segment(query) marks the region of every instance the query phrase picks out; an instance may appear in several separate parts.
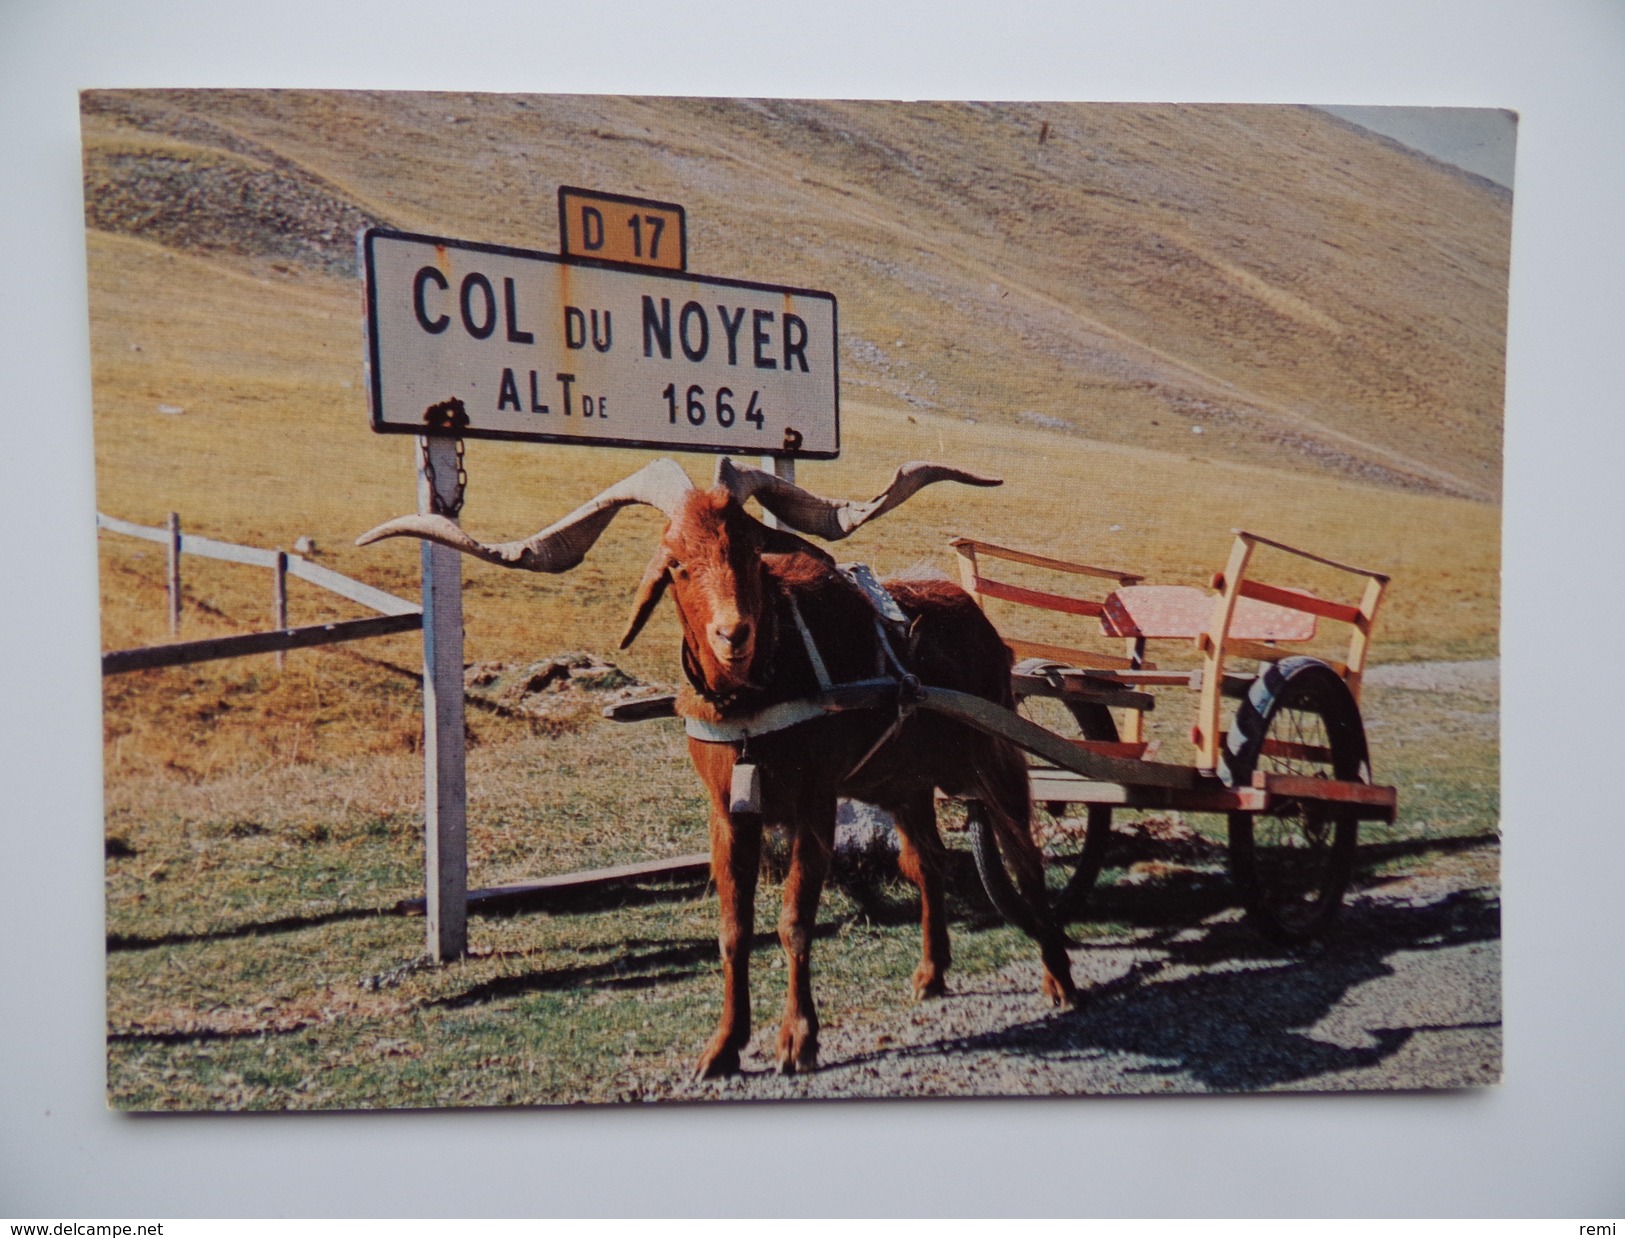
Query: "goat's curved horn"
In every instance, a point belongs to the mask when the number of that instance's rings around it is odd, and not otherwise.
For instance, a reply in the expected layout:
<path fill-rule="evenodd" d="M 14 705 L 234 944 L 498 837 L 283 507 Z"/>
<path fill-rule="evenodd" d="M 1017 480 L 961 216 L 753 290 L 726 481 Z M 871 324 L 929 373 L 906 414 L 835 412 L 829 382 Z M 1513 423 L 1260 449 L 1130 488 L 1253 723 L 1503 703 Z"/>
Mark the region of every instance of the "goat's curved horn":
<path fill-rule="evenodd" d="M 976 486 L 1001 486 L 1002 479 L 986 477 L 945 465 L 919 461 L 902 464 L 883 493 L 866 502 L 826 499 L 763 470 L 737 464 L 724 456 L 717 465 L 716 484 L 724 487 L 741 503 L 752 497 L 788 527 L 832 541 L 844 538 L 868 521 L 900 505 L 924 487 L 938 481 L 953 481 Z"/>
<path fill-rule="evenodd" d="M 607 489 L 559 521 L 524 540 L 486 545 L 469 536 L 452 519 L 438 515 L 403 516 L 383 524 L 358 537 L 356 545 L 366 545 L 393 536 L 412 536 L 450 547 L 490 563 L 544 573 L 559 573 L 577 566 L 620 509 L 636 503 L 656 507 L 670 519 L 676 515 L 683 496 L 695 487 L 677 462 L 663 457 Z"/>

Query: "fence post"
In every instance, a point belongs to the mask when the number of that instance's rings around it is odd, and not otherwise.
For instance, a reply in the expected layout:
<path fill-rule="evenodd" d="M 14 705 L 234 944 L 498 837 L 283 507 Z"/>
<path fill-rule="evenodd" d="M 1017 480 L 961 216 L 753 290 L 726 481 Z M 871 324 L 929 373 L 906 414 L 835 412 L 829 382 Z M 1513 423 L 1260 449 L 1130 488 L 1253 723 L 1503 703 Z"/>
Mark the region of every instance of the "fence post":
<path fill-rule="evenodd" d="M 463 644 L 460 554 L 456 550 L 425 541 L 421 548 L 423 585 L 425 814 L 427 951 L 437 963 L 462 958 L 467 948 L 466 794 L 464 748 Z M 433 512 L 431 485 L 446 502 L 454 499 L 459 471 L 454 439 L 430 436 L 423 440 L 432 475 L 419 468 L 419 512 Z"/>
<path fill-rule="evenodd" d="M 287 581 L 288 554 L 279 549 L 276 553 L 273 575 L 273 628 L 278 631 L 285 630 L 288 626 Z M 279 650 L 276 655 L 276 664 L 279 670 L 285 668 L 286 654 Z"/>
<path fill-rule="evenodd" d="M 168 545 L 167 582 L 169 615 L 169 628 L 172 636 L 179 636 L 181 619 L 181 533 L 178 513 L 170 512 L 167 519 Z"/>
<path fill-rule="evenodd" d="M 762 456 L 760 467 L 776 476 L 794 484 L 796 473 L 794 457 L 776 456 Z M 770 528 L 781 528 L 780 524 L 776 516 L 769 512 L 763 511 L 761 520 Z"/>

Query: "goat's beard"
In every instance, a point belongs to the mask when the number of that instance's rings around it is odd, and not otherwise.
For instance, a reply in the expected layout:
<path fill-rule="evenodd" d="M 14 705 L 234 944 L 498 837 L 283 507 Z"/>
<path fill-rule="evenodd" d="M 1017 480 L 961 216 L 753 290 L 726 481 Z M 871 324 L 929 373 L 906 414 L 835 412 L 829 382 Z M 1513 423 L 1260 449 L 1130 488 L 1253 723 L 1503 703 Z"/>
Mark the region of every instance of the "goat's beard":
<path fill-rule="evenodd" d="M 754 656 L 744 658 L 732 663 L 724 663 L 707 650 L 703 655 L 695 650 L 693 640 L 685 638 L 682 647 L 682 666 L 689 683 L 701 697 L 719 705 L 726 706 L 745 694 L 762 690 L 762 686 L 754 681 L 750 673 L 757 660 Z"/>

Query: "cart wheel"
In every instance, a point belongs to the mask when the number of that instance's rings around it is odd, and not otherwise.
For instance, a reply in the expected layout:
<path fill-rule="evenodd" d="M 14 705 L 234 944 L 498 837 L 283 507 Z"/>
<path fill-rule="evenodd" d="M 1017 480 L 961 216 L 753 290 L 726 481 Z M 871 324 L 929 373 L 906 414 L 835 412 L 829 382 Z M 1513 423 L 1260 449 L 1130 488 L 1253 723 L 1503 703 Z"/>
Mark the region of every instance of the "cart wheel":
<path fill-rule="evenodd" d="M 997 846 L 996 833 L 989 815 L 979 802 L 969 804 L 967 818 L 977 870 L 989 899 L 1008 923 L 1023 929 L 1030 920 L 1025 900 L 1021 896 Z M 1052 916 L 1061 924 L 1082 917 L 1089 894 L 1103 868 L 1110 839 L 1111 807 L 1103 805 L 1088 805 L 1084 845 L 1068 883 L 1053 900 Z M 1109 708 L 1093 702 L 1072 702 L 1064 704 L 1075 720 L 1083 738 L 1115 742 L 1119 734 Z"/>
<path fill-rule="evenodd" d="M 1336 916 L 1354 867 L 1358 820 L 1327 805 L 1287 801 L 1270 813 L 1231 813 L 1228 820 L 1230 865 L 1250 923 L 1263 935 L 1281 944 L 1301 944 L 1325 930 Z M 1336 670 L 1315 658 L 1293 657 L 1271 665 L 1257 680 L 1238 711 L 1221 758 L 1221 777 L 1230 786 L 1248 786 L 1255 771 L 1352 781 L 1369 781 L 1368 748 L 1357 703 Z"/>

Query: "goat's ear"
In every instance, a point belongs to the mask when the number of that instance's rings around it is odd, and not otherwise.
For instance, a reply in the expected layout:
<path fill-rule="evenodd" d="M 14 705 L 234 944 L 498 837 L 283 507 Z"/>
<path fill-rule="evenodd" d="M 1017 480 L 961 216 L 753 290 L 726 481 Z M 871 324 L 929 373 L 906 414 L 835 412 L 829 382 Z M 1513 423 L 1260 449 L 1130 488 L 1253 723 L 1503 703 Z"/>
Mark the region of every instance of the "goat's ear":
<path fill-rule="evenodd" d="M 630 646 L 642 629 L 663 595 L 670 580 L 671 558 L 664 553 L 658 553 L 647 566 L 636 596 L 634 613 L 619 646 L 623 650 Z"/>

